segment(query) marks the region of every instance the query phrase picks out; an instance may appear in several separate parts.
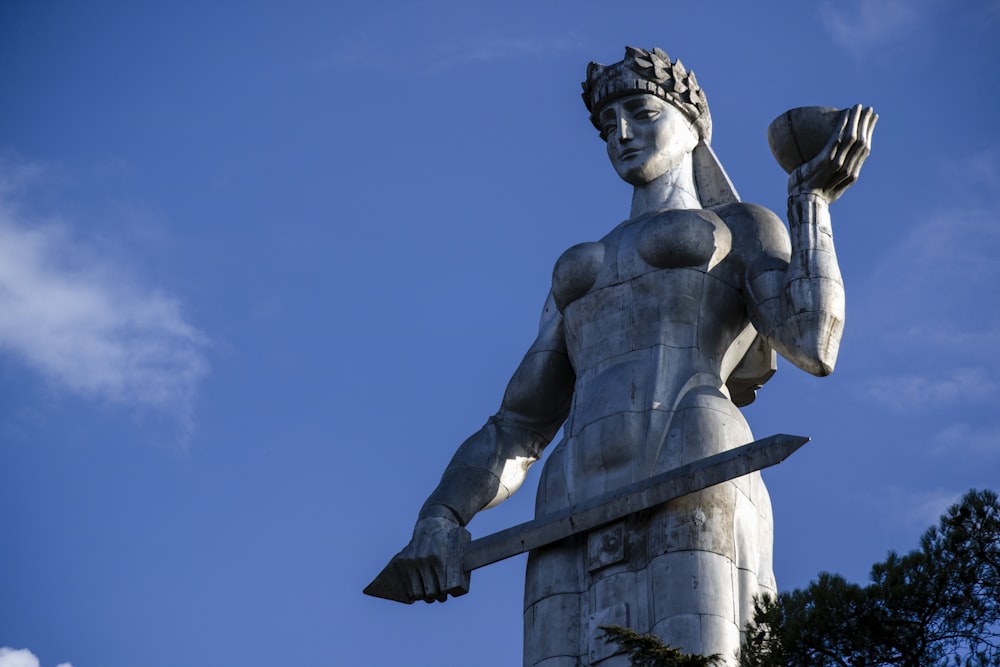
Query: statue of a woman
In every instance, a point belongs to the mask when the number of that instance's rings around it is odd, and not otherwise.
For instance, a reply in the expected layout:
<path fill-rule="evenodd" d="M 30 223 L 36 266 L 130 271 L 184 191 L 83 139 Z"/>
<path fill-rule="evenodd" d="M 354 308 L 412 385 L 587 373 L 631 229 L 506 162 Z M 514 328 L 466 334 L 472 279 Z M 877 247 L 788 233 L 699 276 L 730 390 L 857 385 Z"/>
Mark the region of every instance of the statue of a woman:
<path fill-rule="evenodd" d="M 443 600 L 448 537 L 481 510 L 503 501 L 521 485 L 526 472 L 562 427 L 565 436 L 549 453 L 539 485 L 536 512 L 540 517 L 667 470 L 752 441 L 751 432 L 738 407 L 753 400 L 754 392 L 773 372 L 773 350 L 812 375 L 827 375 L 834 369 L 844 318 L 844 292 L 832 241 L 828 206 L 856 179 L 867 154 L 877 115 L 859 106 L 847 111 L 823 152 L 790 174 L 788 208 L 790 231 L 772 211 L 740 201 L 709 146 L 711 125 L 707 102 L 692 73 L 660 51 L 627 48 L 624 61 L 608 66 L 590 63 L 583 97 L 618 175 L 635 187 L 629 217 L 599 240 L 572 246 L 557 260 L 538 335 L 510 380 L 497 414 L 462 444 L 420 512 L 411 541 L 394 561 L 409 578 L 410 599 Z M 601 638 L 600 625 L 620 625 L 655 634 L 686 652 L 717 653 L 733 663 L 757 594 L 774 592 L 771 503 L 758 472 L 684 497 L 612 525 L 532 552 L 528 560 L 524 620 L 524 666 L 627 665 Z"/>

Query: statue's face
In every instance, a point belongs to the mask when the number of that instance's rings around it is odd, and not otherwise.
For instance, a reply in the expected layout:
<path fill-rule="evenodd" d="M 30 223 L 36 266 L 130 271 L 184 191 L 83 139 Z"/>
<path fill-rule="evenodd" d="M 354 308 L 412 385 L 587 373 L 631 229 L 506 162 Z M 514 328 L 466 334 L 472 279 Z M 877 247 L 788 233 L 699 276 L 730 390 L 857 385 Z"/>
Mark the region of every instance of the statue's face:
<path fill-rule="evenodd" d="M 598 117 L 611 163 L 621 178 L 634 186 L 644 185 L 658 178 L 681 163 L 685 156 L 693 151 L 698 142 L 697 133 L 682 112 L 672 105 L 651 94 L 637 94 L 622 98 L 610 103 L 602 109 Z"/>

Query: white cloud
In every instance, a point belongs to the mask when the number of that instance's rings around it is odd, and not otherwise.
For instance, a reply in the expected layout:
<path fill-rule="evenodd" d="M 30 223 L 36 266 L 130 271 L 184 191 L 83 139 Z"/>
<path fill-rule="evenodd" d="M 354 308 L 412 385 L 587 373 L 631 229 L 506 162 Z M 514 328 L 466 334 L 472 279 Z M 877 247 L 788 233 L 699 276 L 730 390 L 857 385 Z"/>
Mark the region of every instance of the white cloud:
<path fill-rule="evenodd" d="M 821 17 L 824 25 L 834 41 L 848 50 L 856 57 L 860 57 L 872 47 L 910 28 L 919 18 L 919 9 L 924 3 L 917 0 L 858 0 L 852 3 L 844 2 L 826 2 L 821 7 Z"/>
<path fill-rule="evenodd" d="M 37 657 L 28 649 L 15 649 L 8 647 L 0 647 L 0 667 L 40 667 L 40 663 Z M 72 667 L 71 663 L 66 662 L 60 663 L 55 667 Z"/>
<path fill-rule="evenodd" d="M 17 358 L 60 388 L 85 396 L 134 407 L 151 408 L 188 421 L 197 387 L 208 368 L 203 354 L 206 338 L 184 319 L 178 299 L 164 292 L 146 287 L 120 265 L 94 251 L 64 223 L 35 219 L 21 212 L 14 201 L 27 180 L 43 178 L 41 167 L 0 162 L 0 352 Z"/>
<path fill-rule="evenodd" d="M 38 659 L 32 652 L 27 649 L 14 649 L 7 647 L 0 647 L 0 667 L 41 667 Z"/>

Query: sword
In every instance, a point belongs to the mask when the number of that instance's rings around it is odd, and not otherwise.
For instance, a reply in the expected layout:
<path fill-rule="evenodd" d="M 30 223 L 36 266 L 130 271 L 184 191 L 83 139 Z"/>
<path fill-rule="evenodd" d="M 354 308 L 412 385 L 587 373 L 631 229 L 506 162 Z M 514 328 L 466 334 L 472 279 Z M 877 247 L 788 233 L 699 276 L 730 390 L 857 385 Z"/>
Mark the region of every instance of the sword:
<path fill-rule="evenodd" d="M 576 504 L 567 508 L 474 540 L 465 528 L 453 532 L 448 547 L 444 588 L 451 595 L 458 596 L 468 592 L 472 570 L 531 550 L 549 545 L 573 535 L 598 528 L 640 511 L 652 508 L 677 498 L 782 462 L 808 441 L 809 437 L 779 434 L 710 456 L 626 486 L 609 494 Z M 405 587 L 406 575 L 398 569 L 394 558 L 364 590 L 365 594 L 408 604 L 413 603 Z"/>

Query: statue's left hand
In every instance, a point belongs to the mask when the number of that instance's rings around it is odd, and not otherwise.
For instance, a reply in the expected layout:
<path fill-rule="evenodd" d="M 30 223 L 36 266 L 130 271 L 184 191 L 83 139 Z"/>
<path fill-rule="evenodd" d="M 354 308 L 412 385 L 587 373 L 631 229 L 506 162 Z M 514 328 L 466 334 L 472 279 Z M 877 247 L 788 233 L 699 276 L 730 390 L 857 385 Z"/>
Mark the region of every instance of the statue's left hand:
<path fill-rule="evenodd" d="M 839 198 L 857 179 L 862 166 L 870 152 L 872 136 L 878 117 L 871 107 L 863 108 L 860 104 L 846 111 L 839 127 L 819 154 L 811 160 L 799 167 L 789 175 L 788 190 L 790 196 L 809 193 L 822 196 L 829 204 Z"/>
<path fill-rule="evenodd" d="M 417 521 L 411 541 L 392 561 L 409 601 L 422 600 L 426 602 L 445 601 L 449 595 L 461 595 L 468 591 L 468 575 L 461 576 L 457 582 L 454 572 L 462 572 L 460 552 L 455 546 L 467 541 L 469 533 L 454 520 L 440 516 L 431 516 Z"/>

